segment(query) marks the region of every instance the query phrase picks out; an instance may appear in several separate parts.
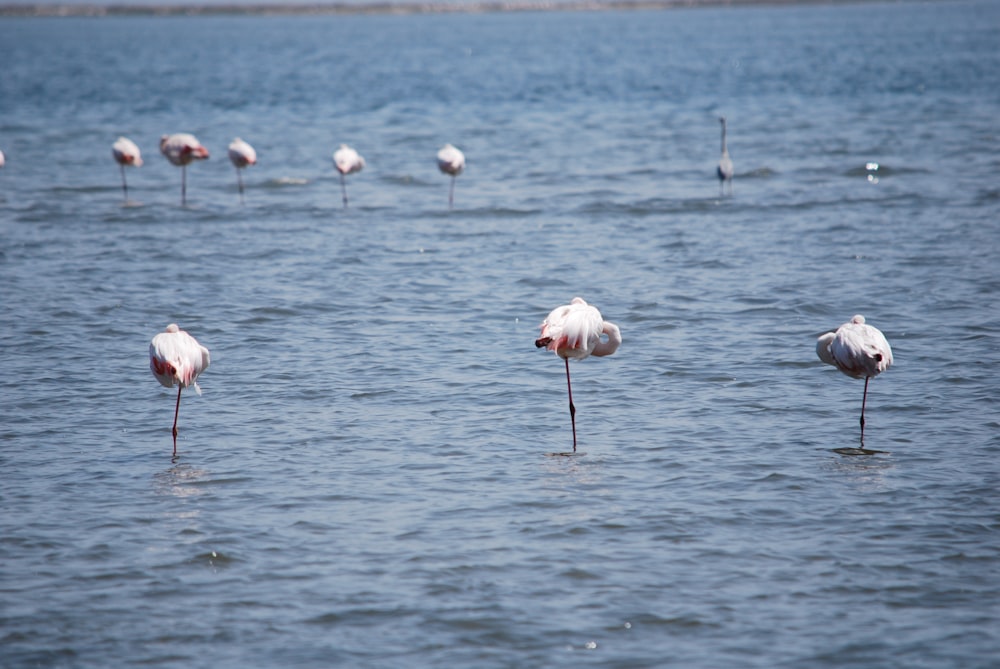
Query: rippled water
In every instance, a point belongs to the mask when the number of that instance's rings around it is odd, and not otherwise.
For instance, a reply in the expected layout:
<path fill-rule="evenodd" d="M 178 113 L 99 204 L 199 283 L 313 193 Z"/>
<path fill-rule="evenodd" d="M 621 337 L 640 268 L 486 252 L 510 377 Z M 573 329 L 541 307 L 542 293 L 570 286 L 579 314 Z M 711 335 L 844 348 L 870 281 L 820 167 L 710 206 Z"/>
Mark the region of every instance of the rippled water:
<path fill-rule="evenodd" d="M 3 667 L 409 667 L 990 667 L 1000 646 L 997 372 L 1000 223 L 996 120 L 1000 111 L 999 8 L 987 2 L 672 11 L 411 16 L 1 20 L 0 147 L 8 156 L 0 177 L 0 364 L 0 603 Z M 621 327 L 624 343 L 615 355 L 572 366 L 582 457 L 545 457 L 571 445 L 563 365 L 532 345 L 542 317 L 579 294 Z M 814 338 L 861 312 L 892 342 L 896 365 L 870 384 L 865 444 L 881 455 L 844 457 L 832 449 L 856 446 L 862 385 L 818 361 Z M 148 340 L 174 320 L 212 350 L 212 365 L 182 402 L 178 460 L 170 458 L 173 397 L 148 371 Z M 213 157 L 188 169 L 188 208 L 179 207 L 179 173 L 156 153 L 160 133 L 197 133 Z M 132 204 L 124 208 L 109 145 L 123 133 L 143 148 L 147 165 L 128 174 Z M 224 147 L 237 134 L 257 146 L 261 163 L 247 173 L 247 204 L 241 207 Z M 351 208 L 343 209 L 330 155 L 342 141 L 356 146 L 369 165 L 348 180 Z M 433 155 L 447 141 L 467 152 L 453 212 Z M 727 115 L 736 174 L 733 198 L 720 198 L 715 174 L 721 114 Z"/>

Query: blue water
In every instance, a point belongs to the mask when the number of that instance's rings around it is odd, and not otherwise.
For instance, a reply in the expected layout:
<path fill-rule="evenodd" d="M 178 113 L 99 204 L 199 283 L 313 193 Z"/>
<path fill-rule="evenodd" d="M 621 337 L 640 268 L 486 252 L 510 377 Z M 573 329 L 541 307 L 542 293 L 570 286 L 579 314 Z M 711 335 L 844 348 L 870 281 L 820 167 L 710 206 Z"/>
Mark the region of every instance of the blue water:
<path fill-rule="evenodd" d="M 986 1 L 609 12 L 385 16 L 0 19 L 0 146 L 7 158 L 0 185 L 0 666 L 20 667 L 993 667 L 1000 652 L 1000 383 L 1000 181 L 1000 5 Z M 532 344 L 544 315 L 579 294 L 621 327 L 624 343 L 615 355 L 572 365 L 581 457 L 547 457 L 571 447 L 563 364 Z M 833 450 L 856 447 L 862 385 L 816 359 L 814 339 L 859 312 L 892 343 L 896 364 L 869 386 L 865 445 L 879 455 L 843 455 Z M 174 321 L 212 350 L 212 365 L 181 403 L 177 460 L 170 459 L 174 395 L 148 372 L 147 343 Z M 180 207 L 180 173 L 157 153 L 161 133 L 194 132 L 213 157 L 188 169 L 188 207 Z M 224 147 L 237 135 L 259 150 L 242 207 Z M 147 165 L 128 172 L 130 203 L 125 207 L 110 145 L 121 134 L 139 143 Z M 368 167 L 347 180 L 352 206 L 344 210 L 330 155 L 344 141 L 359 149 Z M 467 153 L 452 212 L 433 155 L 448 141 Z M 736 174 L 733 197 L 719 197 L 719 115 L 727 115 Z"/>

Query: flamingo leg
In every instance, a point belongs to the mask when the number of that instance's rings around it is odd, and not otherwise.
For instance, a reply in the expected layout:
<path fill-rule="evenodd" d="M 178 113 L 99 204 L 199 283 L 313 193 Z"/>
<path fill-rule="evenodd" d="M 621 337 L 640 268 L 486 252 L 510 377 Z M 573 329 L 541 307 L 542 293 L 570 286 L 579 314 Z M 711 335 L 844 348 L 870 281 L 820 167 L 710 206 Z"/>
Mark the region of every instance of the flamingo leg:
<path fill-rule="evenodd" d="M 176 457 L 177 452 L 176 447 L 177 433 L 178 435 L 177 425 L 181 395 L 182 386 L 178 386 L 178 392 L 176 404 L 174 421 L 172 430 L 173 442 L 173 456 Z"/>
<path fill-rule="evenodd" d="M 186 164 L 182 168 L 182 206 L 186 206 Z"/>
<path fill-rule="evenodd" d="M 573 438 L 573 452 L 575 453 L 577 449 L 577 442 L 575 424 L 575 419 L 576 409 L 572 399 L 572 395 L 570 379 L 569 358 L 564 358 L 566 369 L 568 395 L 569 399 L 569 409 L 571 417 L 571 421 Z"/>
<path fill-rule="evenodd" d="M 128 202 L 128 196 L 127 185 L 126 180 L 125 169 L 124 165 L 120 165 L 120 169 L 122 178 L 122 183 L 125 202 Z"/>
<path fill-rule="evenodd" d="M 868 385 L 870 377 L 866 377 L 865 382 L 863 398 L 861 414 L 860 420 L 861 436 L 861 442 L 863 446 L 865 421 L 864 416 Z"/>
<path fill-rule="evenodd" d="M 238 187 L 240 196 L 240 200 L 241 204 L 244 204 L 244 186 L 242 178 L 242 173 L 240 169 L 236 168 L 237 175 L 238 179 Z"/>
<path fill-rule="evenodd" d="M 449 193 L 449 209 L 453 209 L 453 197 L 454 193 L 455 181 L 456 178 L 453 174 L 451 181 Z"/>
<path fill-rule="evenodd" d="M 340 181 L 342 189 L 342 199 L 344 207 L 347 208 L 348 206 L 348 198 L 346 188 L 346 183 L 344 174 L 340 172 Z"/>

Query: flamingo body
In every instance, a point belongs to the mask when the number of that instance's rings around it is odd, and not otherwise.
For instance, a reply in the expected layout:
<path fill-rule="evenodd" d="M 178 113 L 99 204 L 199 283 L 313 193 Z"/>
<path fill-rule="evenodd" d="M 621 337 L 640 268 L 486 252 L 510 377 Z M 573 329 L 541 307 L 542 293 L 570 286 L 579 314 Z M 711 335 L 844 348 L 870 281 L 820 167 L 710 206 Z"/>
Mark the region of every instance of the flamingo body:
<path fill-rule="evenodd" d="M 237 172 L 238 187 L 241 203 L 244 201 L 244 187 L 241 170 L 257 164 L 257 155 L 255 149 L 248 143 L 238 137 L 232 141 L 228 147 L 228 155 Z"/>
<path fill-rule="evenodd" d="M 122 166 L 128 166 L 139 167 L 143 165 L 140 151 L 136 144 L 131 140 L 125 137 L 120 137 L 112 144 L 112 154 L 116 162 Z"/>
<path fill-rule="evenodd" d="M 464 170 L 465 164 L 465 157 L 462 151 L 461 151 L 449 143 L 440 149 L 437 154 L 437 161 L 439 169 L 444 173 L 453 176 L 457 176 Z"/>
<path fill-rule="evenodd" d="M 339 173 L 342 190 L 342 199 L 345 209 L 348 205 L 348 198 L 347 194 L 345 176 L 362 170 L 366 164 L 364 159 L 356 150 L 345 144 L 341 144 L 339 148 L 333 155 L 335 167 Z"/>
<path fill-rule="evenodd" d="M 172 164 L 182 168 L 182 206 L 186 204 L 186 166 L 195 160 L 204 160 L 209 158 L 209 152 L 198 140 L 194 135 L 184 133 L 169 135 L 162 135 L 160 142 L 160 151 L 168 160 Z"/>
<path fill-rule="evenodd" d="M 210 157 L 208 151 L 194 135 L 184 133 L 169 135 L 162 135 L 160 142 L 160 151 L 172 165 L 183 167 L 197 160 L 204 160 Z"/>
<path fill-rule="evenodd" d="M 129 166 L 136 167 L 142 166 L 143 162 L 140 151 L 136 144 L 129 139 L 122 136 L 115 141 L 112 146 L 112 155 L 115 161 L 119 164 L 122 178 L 122 186 L 125 200 L 128 201 L 128 196 L 127 183 L 125 173 L 125 167 Z"/>
<path fill-rule="evenodd" d="M 865 424 L 864 415 L 868 384 L 869 380 L 887 370 L 893 363 L 892 351 L 888 342 L 881 331 L 867 324 L 863 315 L 856 315 L 833 332 L 825 333 L 818 338 L 816 347 L 817 355 L 823 362 L 834 366 L 843 373 L 853 378 L 865 378 L 865 384 L 860 422 L 862 444 Z"/>
<path fill-rule="evenodd" d="M 461 151 L 449 143 L 442 147 L 437 154 L 437 163 L 440 171 L 451 176 L 451 180 L 449 192 L 449 208 L 453 208 L 455 178 L 465 169 L 465 157 L 462 151 Z"/>
<path fill-rule="evenodd" d="M 151 371 L 160 384 L 168 388 L 178 385 L 178 394 L 173 427 L 174 455 L 176 455 L 177 419 L 179 412 L 181 390 L 192 385 L 200 396 L 201 390 L 196 379 L 210 365 L 210 355 L 208 349 L 200 345 L 195 338 L 172 323 L 167 328 L 152 339 L 149 349 Z"/>
<path fill-rule="evenodd" d="M 4 154 L 1 150 L 0 153 L 0 168 L 4 167 L 5 163 L 5 158 Z"/>
<path fill-rule="evenodd" d="M 721 149 L 722 153 L 717 168 L 717 175 L 720 181 L 720 195 L 723 191 L 723 187 L 728 181 L 730 194 L 732 194 L 732 181 L 734 173 L 734 169 L 733 162 L 728 152 L 726 138 L 727 129 L 725 117 L 720 117 L 720 121 L 722 129 Z"/>
<path fill-rule="evenodd" d="M 364 158 L 354 149 L 345 144 L 341 144 L 338 150 L 333 154 L 333 158 L 337 171 L 342 175 L 346 175 L 361 171 L 366 165 Z"/>
<path fill-rule="evenodd" d="M 234 166 L 238 169 L 242 169 L 257 164 L 257 155 L 255 149 L 247 142 L 237 137 L 228 145 L 228 155 Z"/>
<path fill-rule="evenodd" d="M 588 304 L 581 298 L 575 297 L 570 304 L 561 306 L 551 311 L 540 327 L 540 336 L 535 342 L 536 347 L 540 348 L 544 347 L 564 359 L 565 363 L 571 420 L 573 432 L 573 451 L 576 452 L 575 408 L 572 398 L 569 365 L 569 359 L 583 360 L 591 355 L 601 357 L 611 355 L 617 350 L 622 341 L 619 326 L 604 320 L 598 309 Z"/>

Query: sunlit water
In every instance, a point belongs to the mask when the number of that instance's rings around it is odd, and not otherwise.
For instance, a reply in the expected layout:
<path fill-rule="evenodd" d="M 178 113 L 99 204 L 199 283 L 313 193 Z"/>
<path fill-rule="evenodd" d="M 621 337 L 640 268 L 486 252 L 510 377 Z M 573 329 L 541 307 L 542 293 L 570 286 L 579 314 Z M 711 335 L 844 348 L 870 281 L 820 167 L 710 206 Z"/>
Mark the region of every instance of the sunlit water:
<path fill-rule="evenodd" d="M 998 344 L 1000 5 L 985 2 L 507 15 L 0 20 L 0 146 L 8 160 L 0 175 L 0 505 L 0 665 L 7 667 L 992 667 L 1000 647 Z M 532 344 L 542 317 L 580 294 L 621 327 L 624 342 L 616 355 L 572 365 L 581 457 L 545 457 L 572 445 L 562 362 Z M 819 362 L 814 339 L 859 312 L 883 331 L 893 346 L 895 366 L 870 384 L 865 445 L 885 454 L 847 457 L 832 450 L 857 447 L 862 384 Z M 182 396 L 178 460 L 170 460 L 174 397 L 148 372 L 147 343 L 170 322 L 178 322 L 213 352 L 201 395 Z M 188 169 L 188 207 L 180 207 L 180 172 L 157 154 L 159 135 L 193 131 L 213 155 Z M 128 173 L 131 203 L 125 207 L 109 146 L 122 133 L 140 144 L 147 164 Z M 242 207 L 224 147 L 238 134 L 259 150 Z M 352 206 L 344 210 L 330 155 L 342 141 L 360 150 L 369 165 L 347 181 Z M 465 150 L 453 212 L 433 155 L 447 141 Z M 736 174 L 733 198 L 718 197 L 719 115 L 727 115 Z"/>

